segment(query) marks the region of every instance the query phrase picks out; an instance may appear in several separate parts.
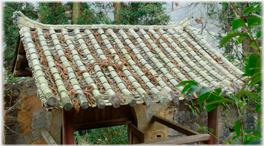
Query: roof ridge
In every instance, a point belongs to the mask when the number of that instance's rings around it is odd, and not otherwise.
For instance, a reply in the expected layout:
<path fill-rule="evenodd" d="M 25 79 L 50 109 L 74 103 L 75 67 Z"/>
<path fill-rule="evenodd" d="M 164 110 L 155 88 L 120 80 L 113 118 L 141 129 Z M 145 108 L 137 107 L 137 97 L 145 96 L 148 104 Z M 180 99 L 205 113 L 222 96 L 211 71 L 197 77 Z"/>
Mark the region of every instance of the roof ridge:
<path fill-rule="evenodd" d="M 27 26 L 25 27 L 29 27 L 33 29 L 40 28 L 45 29 L 49 29 L 52 27 L 55 29 L 60 29 L 64 28 L 69 29 L 73 29 L 77 27 L 80 29 L 89 27 L 90 28 L 94 29 L 98 28 L 102 28 L 121 29 L 128 29 L 132 28 L 133 29 L 137 29 L 141 28 L 145 29 L 154 28 L 152 29 L 159 28 L 172 28 L 180 26 L 185 26 L 186 22 L 190 19 L 190 16 L 186 18 L 178 24 L 170 25 L 117 25 L 101 24 L 83 25 L 75 25 L 67 24 L 63 25 L 45 24 L 41 23 L 31 19 L 26 16 L 20 11 L 17 12 L 18 15 L 17 19 L 18 27 L 21 28 Z M 189 25 L 189 23 L 186 24 Z M 182 23 L 184 24 L 181 24 Z"/>

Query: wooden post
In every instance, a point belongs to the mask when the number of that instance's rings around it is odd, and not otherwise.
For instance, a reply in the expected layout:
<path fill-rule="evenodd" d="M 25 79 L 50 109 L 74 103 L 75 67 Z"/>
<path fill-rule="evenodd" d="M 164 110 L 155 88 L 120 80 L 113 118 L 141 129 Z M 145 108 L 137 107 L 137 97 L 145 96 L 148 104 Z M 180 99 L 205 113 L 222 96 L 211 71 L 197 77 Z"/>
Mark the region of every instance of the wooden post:
<path fill-rule="evenodd" d="M 212 133 L 212 134 L 216 137 L 211 136 L 211 138 L 209 144 L 216 144 L 220 143 L 218 141 L 218 139 L 214 138 L 219 136 L 218 135 L 218 107 L 212 110 L 213 111 L 208 112 L 208 128 L 210 128 L 214 130 Z"/>
<path fill-rule="evenodd" d="M 63 144 L 74 144 L 74 126 L 73 121 L 74 115 L 74 111 L 73 109 L 69 111 L 65 111 L 63 108 L 63 118 L 62 131 L 63 137 L 62 135 L 63 140 Z"/>

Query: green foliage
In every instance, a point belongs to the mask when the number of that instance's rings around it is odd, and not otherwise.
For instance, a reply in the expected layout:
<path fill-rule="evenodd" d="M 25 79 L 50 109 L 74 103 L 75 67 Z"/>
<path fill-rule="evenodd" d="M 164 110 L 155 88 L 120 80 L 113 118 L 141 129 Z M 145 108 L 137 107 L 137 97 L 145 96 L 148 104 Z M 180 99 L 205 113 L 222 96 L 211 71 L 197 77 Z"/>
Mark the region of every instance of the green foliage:
<path fill-rule="evenodd" d="M 95 7 L 97 8 L 101 6 L 102 5 L 87 3 L 82 3 L 81 6 L 81 12 L 80 12 L 81 14 L 79 18 L 78 19 L 77 24 L 110 24 L 111 22 L 112 21 L 108 18 L 107 17 L 103 11 L 97 12 L 93 9 L 90 7 L 93 5 L 97 6 Z"/>
<path fill-rule="evenodd" d="M 154 2 L 144 2 L 140 3 L 136 2 L 127 2 L 129 3 L 125 3 L 124 9 L 119 10 L 121 11 L 115 12 L 115 14 L 119 14 L 117 19 L 120 21 L 120 24 L 140 25 L 164 25 L 168 23 L 170 19 L 168 15 L 165 14 L 165 8 L 163 7 L 162 6 L 167 3 L 163 2 L 158 2 L 160 3 Z M 118 24 L 116 23 L 119 23 L 115 21 L 114 23 Z"/>
<path fill-rule="evenodd" d="M 106 127 L 102 128 L 92 129 L 87 133 L 86 133 L 84 137 L 85 137 L 85 141 L 89 144 L 127 144 L 127 126 L 125 125 L 121 125 L 123 126 Z"/>
<path fill-rule="evenodd" d="M 218 17 L 213 17 L 217 22 L 218 20 L 219 25 L 217 25 L 221 30 L 224 33 L 228 33 L 239 32 L 241 27 L 245 25 L 247 26 L 247 19 L 252 16 L 253 13 L 259 15 L 261 15 L 261 3 L 257 2 L 236 2 L 235 5 L 240 14 L 243 14 L 243 19 L 241 18 L 237 18 L 235 14 L 236 12 L 230 4 L 230 2 L 223 2 L 222 8 L 218 11 L 216 12 L 214 11 L 218 8 L 213 9 L 208 11 L 209 14 L 216 14 L 212 16 L 218 15 Z M 255 50 L 254 48 L 247 46 L 247 40 L 249 39 L 243 38 L 246 36 L 235 36 L 231 38 L 233 39 L 228 39 L 228 41 L 226 41 L 220 44 L 220 49 L 224 51 L 223 55 L 231 62 L 239 60 L 240 62 L 241 63 L 237 66 L 242 70 L 244 61 L 240 58 L 248 57 L 249 53 L 247 52 L 254 52 Z M 254 34 L 261 30 L 261 26 L 259 25 L 256 27 L 249 27 L 249 30 Z M 224 38 L 221 34 L 215 39 L 219 39 L 221 40 Z M 243 48 L 242 52 L 236 49 L 241 47 Z M 242 23 L 243 21 L 240 20 L 245 20 L 245 23 Z M 235 47 L 233 47 L 237 45 L 239 46 Z M 210 19 L 210 15 L 208 15 L 209 17 Z M 244 40 L 242 43 L 242 39 Z M 251 44 L 252 42 L 248 43 Z M 240 32 L 243 33 L 245 32 Z"/>
<path fill-rule="evenodd" d="M 243 23 L 242 19 L 236 19 L 232 21 L 232 30 L 234 31 L 239 28 L 245 26 L 244 21 Z"/>
<path fill-rule="evenodd" d="M 262 18 L 261 18 L 254 16 L 253 17 L 249 17 L 247 20 L 247 23 L 249 27 L 252 26 L 257 26 L 262 24 Z"/>
<path fill-rule="evenodd" d="M 236 105 L 239 115 L 239 119 L 233 123 L 234 135 L 232 139 L 234 143 L 241 144 L 252 144 L 256 143 L 259 144 L 262 137 L 260 130 L 262 123 L 260 115 L 262 105 L 261 104 L 262 87 L 261 82 L 262 81 L 261 64 L 262 56 L 256 53 L 252 53 L 247 59 L 243 59 L 246 64 L 244 67 L 246 73 L 241 76 L 247 76 L 248 78 L 242 87 L 239 92 L 233 95 L 226 95 L 225 91 L 220 88 L 215 89 L 208 87 L 198 87 L 198 84 L 193 81 L 183 81 L 176 86 L 185 86 L 182 94 L 187 92 L 187 94 L 198 93 L 198 102 L 200 106 L 205 107 L 207 112 L 208 112 L 219 106 L 224 109 L 228 104 L 232 104 Z M 236 32 L 239 27 L 246 27 L 248 31 L 250 26 L 256 26 L 261 25 L 262 19 L 258 17 L 254 16 L 247 19 L 247 25 L 243 20 L 240 14 L 240 19 L 236 19 L 232 21 L 232 27 L 233 33 L 228 33 L 226 37 L 224 37 L 220 46 L 227 44 L 232 38 L 239 36 L 237 44 L 241 43 L 243 37 L 246 37 L 254 41 L 254 45 L 252 42 L 252 46 L 256 46 L 258 50 L 260 48 L 256 41 L 251 32 L 247 33 Z M 252 111 L 258 114 L 258 118 L 255 119 L 255 122 L 258 123 L 258 130 L 250 129 L 244 129 L 243 123 L 245 119 L 241 113 L 251 110 L 248 106 L 249 103 L 254 103 L 256 108 Z M 256 11 L 260 9 L 259 5 L 251 8 L 251 6 L 243 11 L 245 13 Z M 207 130 L 202 126 L 197 129 L 209 131 L 207 132 L 211 133 L 211 129 Z M 259 31 L 256 36 L 261 38 L 262 32 Z M 231 4 L 237 12 L 237 8 L 231 3 Z M 232 142 L 228 140 L 227 144 L 232 144 Z M 223 3 L 223 7 L 225 6 Z"/>
<path fill-rule="evenodd" d="M 224 47 L 222 46 L 229 42 L 232 38 L 237 36 L 241 37 L 241 39 L 244 37 L 250 38 L 250 36 L 246 33 L 235 32 L 233 33 L 228 33 L 227 36 L 224 37 L 220 45 L 220 47 Z"/>
<path fill-rule="evenodd" d="M 260 38 L 262 35 L 262 31 L 258 31 L 257 34 L 257 38 Z"/>
<path fill-rule="evenodd" d="M 61 2 L 58 2 L 54 3 L 39 3 L 39 8 L 38 13 L 40 17 L 39 20 L 41 23 L 48 24 L 69 24 L 68 19 L 65 14 L 64 8 L 65 7 Z"/>
<path fill-rule="evenodd" d="M 3 26 L 4 34 L 3 32 L 4 40 L 4 44 L 3 42 L 4 50 L 3 54 L 4 58 L 4 68 L 9 72 L 12 66 L 12 64 L 14 57 L 16 47 L 17 43 L 18 35 L 19 35 L 18 30 L 16 19 L 13 19 L 17 17 L 16 11 L 21 11 L 30 18 L 32 19 L 36 19 L 37 17 L 37 15 L 34 7 L 31 3 L 25 2 L 16 3 L 14 2 L 6 2 L 4 3 L 3 20 Z"/>
<path fill-rule="evenodd" d="M 260 9 L 261 9 L 261 5 L 259 3 L 258 5 L 254 5 L 256 6 L 252 5 L 250 6 L 243 11 L 244 14 L 247 13 L 256 11 Z"/>

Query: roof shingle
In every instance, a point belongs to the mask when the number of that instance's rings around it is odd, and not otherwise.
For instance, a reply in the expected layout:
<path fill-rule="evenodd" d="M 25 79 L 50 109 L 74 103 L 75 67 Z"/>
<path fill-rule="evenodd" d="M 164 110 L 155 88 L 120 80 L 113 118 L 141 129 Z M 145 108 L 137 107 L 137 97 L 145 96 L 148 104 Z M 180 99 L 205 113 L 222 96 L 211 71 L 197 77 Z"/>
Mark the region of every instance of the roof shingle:
<path fill-rule="evenodd" d="M 224 89 L 228 91 L 233 92 L 244 83 L 237 77 L 244 73 L 234 66 L 225 58 L 208 44 L 191 26 L 126 26 L 120 25 L 116 26 L 106 25 L 46 25 L 35 22 L 20 14 L 18 21 L 20 29 L 20 36 L 25 49 L 27 58 L 37 86 L 40 98 L 46 107 L 63 108 L 68 110 L 75 106 L 78 111 L 80 107 L 85 108 L 98 106 L 100 108 L 112 105 L 116 108 L 122 105 L 128 104 L 132 106 L 142 103 L 150 104 L 153 102 L 160 102 L 164 104 L 168 101 L 173 101 L 178 104 L 179 97 L 182 96 L 188 100 L 196 97 L 195 93 L 187 96 L 179 94 L 184 87 L 175 87 L 180 81 L 193 80 L 202 86 L 215 87 L 225 87 Z"/>

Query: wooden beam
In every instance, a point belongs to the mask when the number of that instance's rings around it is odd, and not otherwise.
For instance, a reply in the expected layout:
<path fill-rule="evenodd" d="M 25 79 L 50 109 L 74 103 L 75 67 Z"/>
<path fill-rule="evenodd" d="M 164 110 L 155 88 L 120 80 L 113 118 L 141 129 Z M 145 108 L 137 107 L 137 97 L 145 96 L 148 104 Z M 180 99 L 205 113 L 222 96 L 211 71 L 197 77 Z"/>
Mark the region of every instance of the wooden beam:
<path fill-rule="evenodd" d="M 155 121 L 160 123 L 168 127 L 178 131 L 186 135 L 196 135 L 201 134 L 197 132 L 190 129 L 184 127 L 184 126 L 177 124 L 174 123 L 166 119 L 156 115 L 155 114 L 152 118 L 152 122 L 154 122 Z"/>
<path fill-rule="evenodd" d="M 29 76 L 32 75 L 32 72 L 27 70 L 14 70 L 13 75 L 15 77 L 25 76 Z"/>
<path fill-rule="evenodd" d="M 103 120 L 95 121 L 91 122 L 77 123 L 74 124 L 74 126 L 76 130 L 87 129 L 91 129 L 103 127 L 108 127 L 112 126 L 125 125 L 132 123 L 128 118 L 117 118 L 119 119 Z"/>
<path fill-rule="evenodd" d="M 18 50 L 18 54 L 24 54 L 25 51 L 24 46 L 22 43 L 23 43 L 20 39 Z"/>
<path fill-rule="evenodd" d="M 214 130 L 212 133 L 214 135 L 217 137 L 218 137 L 218 107 L 212 110 L 213 111 L 208 112 L 208 128 L 210 128 Z M 212 138 L 211 136 L 212 142 L 213 144 L 217 144 L 219 143 L 218 139 L 212 136 Z"/>
<path fill-rule="evenodd" d="M 199 142 L 205 142 L 209 141 L 210 137 L 210 135 L 208 134 L 198 134 L 200 135 L 195 135 L 183 137 L 179 137 L 165 140 L 157 141 L 153 142 L 143 143 L 143 145 L 160 145 L 164 144 L 168 145 L 171 144 L 176 145 L 187 144 Z"/>
<path fill-rule="evenodd" d="M 27 61 L 26 55 L 22 55 L 18 54 L 17 57 L 17 62 L 20 61 Z"/>
<path fill-rule="evenodd" d="M 52 145 L 57 145 L 57 144 L 51 136 L 46 129 L 42 128 L 40 129 L 42 137 L 44 138 L 47 143 L 47 144 Z"/>
<path fill-rule="evenodd" d="M 20 70 L 21 62 L 22 61 L 16 61 L 15 67 L 13 72 L 16 70 Z"/>
<path fill-rule="evenodd" d="M 66 111 L 63 108 L 63 120 L 62 129 L 63 137 L 62 135 L 63 140 L 63 144 L 72 144 L 73 146 L 74 142 L 74 131 L 73 116 L 75 111 L 74 110 Z"/>

